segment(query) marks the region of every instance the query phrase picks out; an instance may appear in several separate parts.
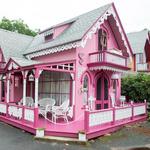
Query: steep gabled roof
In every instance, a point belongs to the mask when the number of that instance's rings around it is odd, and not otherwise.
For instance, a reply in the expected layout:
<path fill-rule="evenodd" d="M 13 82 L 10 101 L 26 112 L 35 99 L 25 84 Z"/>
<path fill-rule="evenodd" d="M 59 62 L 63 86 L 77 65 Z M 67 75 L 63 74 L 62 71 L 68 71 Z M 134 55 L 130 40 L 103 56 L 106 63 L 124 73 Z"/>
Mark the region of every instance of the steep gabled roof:
<path fill-rule="evenodd" d="M 54 27 L 61 25 L 68 23 L 71 23 L 70 27 L 67 29 L 55 39 L 50 42 L 44 43 L 44 38 L 43 34 L 40 34 L 36 36 L 31 44 L 28 48 L 25 53 L 25 55 L 31 53 L 42 50 L 49 48 L 52 48 L 61 45 L 81 40 L 84 35 L 88 30 L 96 21 L 99 17 L 103 15 L 106 11 L 112 4 L 108 4 L 108 5 L 103 6 L 99 8 L 89 12 L 81 15 L 69 20 L 57 25 L 52 27 L 52 28 L 56 28 Z"/>
<path fill-rule="evenodd" d="M 21 34 L 15 32 L 7 31 L 9 30 L 0 29 L 0 46 L 3 52 L 4 58 L 6 62 L 10 59 L 9 58 L 14 56 L 15 57 L 23 57 L 23 55 L 22 55 L 25 50 L 29 45 L 33 39 L 33 37 Z"/>
<path fill-rule="evenodd" d="M 145 44 L 147 39 L 148 39 L 148 34 L 150 31 L 148 29 L 144 29 L 144 30 L 136 32 L 128 33 L 127 36 L 129 40 L 130 44 L 132 48 L 133 53 L 135 54 L 139 53 L 143 53 L 144 51 Z"/>

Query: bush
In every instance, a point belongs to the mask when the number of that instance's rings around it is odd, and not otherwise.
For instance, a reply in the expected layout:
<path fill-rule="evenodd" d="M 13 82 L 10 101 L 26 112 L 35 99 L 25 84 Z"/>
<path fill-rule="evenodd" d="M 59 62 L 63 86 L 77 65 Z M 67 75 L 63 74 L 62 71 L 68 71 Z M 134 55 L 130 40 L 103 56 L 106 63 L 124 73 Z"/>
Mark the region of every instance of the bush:
<path fill-rule="evenodd" d="M 149 103 L 150 101 L 150 75 L 146 74 L 138 73 L 140 74 L 134 75 L 130 75 L 123 78 L 122 79 L 122 87 L 121 89 L 122 95 L 125 95 L 128 101 L 129 100 L 133 100 L 135 102 L 142 102 L 146 99 Z"/>

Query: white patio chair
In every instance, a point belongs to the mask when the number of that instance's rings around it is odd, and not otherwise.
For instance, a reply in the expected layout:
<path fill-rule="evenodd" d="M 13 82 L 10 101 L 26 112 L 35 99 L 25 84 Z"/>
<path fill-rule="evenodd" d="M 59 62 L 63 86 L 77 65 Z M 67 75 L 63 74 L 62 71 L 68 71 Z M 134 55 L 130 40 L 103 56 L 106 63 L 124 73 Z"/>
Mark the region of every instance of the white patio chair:
<path fill-rule="evenodd" d="M 121 105 L 124 106 L 125 105 L 126 97 L 122 95 L 121 94 L 120 99 Z"/>
<path fill-rule="evenodd" d="M 51 110 L 52 114 L 52 120 L 55 124 L 57 122 L 55 121 L 59 118 L 63 118 L 65 122 L 66 121 L 68 124 L 68 117 L 67 119 L 69 108 L 70 108 L 69 105 L 69 100 L 70 99 L 66 100 L 59 106 L 53 106 L 52 108 L 52 112 Z"/>
<path fill-rule="evenodd" d="M 26 97 L 26 102 L 25 106 L 31 107 L 34 106 L 34 101 L 32 97 Z M 21 105 L 23 104 L 23 97 L 18 104 Z"/>
<path fill-rule="evenodd" d="M 39 105 L 39 114 L 40 114 L 46 118 L 47 120 L 47 113 L 51 111 L 52 108 L 55 104 L 55 99 L 49 98 L 44 98 L 40 99 L 38 103 Z"/>

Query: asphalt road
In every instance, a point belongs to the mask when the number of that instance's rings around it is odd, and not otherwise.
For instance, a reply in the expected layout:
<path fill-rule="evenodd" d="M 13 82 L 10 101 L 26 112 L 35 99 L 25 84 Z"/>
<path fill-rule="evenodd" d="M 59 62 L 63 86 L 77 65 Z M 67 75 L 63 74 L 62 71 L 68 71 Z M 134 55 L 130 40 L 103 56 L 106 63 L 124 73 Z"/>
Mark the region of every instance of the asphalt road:
<path fill-rule="evenodd" d="M 117 132 L 113 133 L 114 134 L 109 134 L 103 137 L 101 137 L 97 139 L 89 141 L 86 145 L 75 144 L 71 143 L 63 142 L 46 141 L 46 142 L 34 140 L 34 136 L 29 133 L 25 132 L 21 130 L 0 122 L 0 150 L 78 150 L 125 150 L 133 148 L 142 147 L 142 149 L 134 149 L 137 150 L 150 150 L 150 122 L 146 122 L 141 124 L 137 124 L 133 126 L 129 126 L 125 127 Z M 149 147 L 148 149 L 144 149 L 144 147 Z"/>

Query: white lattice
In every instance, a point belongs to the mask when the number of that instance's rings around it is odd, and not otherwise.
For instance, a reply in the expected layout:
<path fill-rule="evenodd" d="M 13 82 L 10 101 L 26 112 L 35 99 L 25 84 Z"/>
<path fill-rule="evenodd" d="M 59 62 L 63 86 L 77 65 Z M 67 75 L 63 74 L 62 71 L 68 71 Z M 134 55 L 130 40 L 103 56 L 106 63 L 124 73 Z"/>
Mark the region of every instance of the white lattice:
<path fill-rule="evenodd" d="M 24 117 L 24 119 L 28 121 L 34 122 L 34 110 L 29 109 L 25 109 L 24 114 L 25 112 Z"/>
<path fill-rule="evenodd" d="M 115 120 L 125 119 L 128 118 L 132 117 L 132 108 L 125 108 L 121 109 L 117 109 L 115 112 Z"/>
<path fill-rule="evenodd" d="M 0 113 L 6 114 L 6 105 L 4 104 L 0 104 Z"/>
<path fill-rule="evenodd" d="M 104 123 L 108 123 L 113 121 L 113 111 L 111 110 L 109 111 L 99 112 L 90 114 L 89 117 L 89 126 L 94 126 L 99 125 Z"/>
<path fill-rule="evenodd" d="M 146 113 L 146 110 L 145 105 L 143 106 L 138 106 L 134 107 L 134 116 L 144 114 Z"/>
<path fill-rule="evenodd" d="M 22 119 L 22 108 L 18 108 L 14 106 L 9 106 L 8 109 L 8 114 L 11 116 L 15 117 L 19 119 Z"/>

